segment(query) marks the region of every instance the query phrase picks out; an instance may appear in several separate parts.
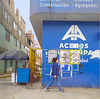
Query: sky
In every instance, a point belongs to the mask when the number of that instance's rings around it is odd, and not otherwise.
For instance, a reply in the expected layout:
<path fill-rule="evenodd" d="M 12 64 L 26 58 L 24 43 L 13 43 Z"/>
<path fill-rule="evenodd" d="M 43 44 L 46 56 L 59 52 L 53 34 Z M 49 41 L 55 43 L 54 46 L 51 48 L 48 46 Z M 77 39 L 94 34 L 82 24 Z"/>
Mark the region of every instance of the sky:
<path fill-rule="evenodd" d="M 32 30 L 32 31 L 34 35 L 34 39 L 36 40 L 37 39 L 33 28 L 30 21 L 29 16 L 30 18 L 30 0 L 14 0 L 15 4 L 15 8 L 18 8 L 20 13 L 20 17 L 21 15 L 26 23 L 26 34 L 28 30 Z"/>

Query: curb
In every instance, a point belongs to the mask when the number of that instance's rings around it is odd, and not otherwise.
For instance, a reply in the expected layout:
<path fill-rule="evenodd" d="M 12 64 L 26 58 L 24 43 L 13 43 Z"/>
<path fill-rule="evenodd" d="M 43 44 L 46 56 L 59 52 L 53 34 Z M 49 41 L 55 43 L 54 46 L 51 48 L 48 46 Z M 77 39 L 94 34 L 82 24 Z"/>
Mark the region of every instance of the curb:
<path fill-rule="evenodd" d="M 3 75 L 5 76 L 0 76 L 0 78 L 4 78 L 11 77 L 11 75 Z"/>

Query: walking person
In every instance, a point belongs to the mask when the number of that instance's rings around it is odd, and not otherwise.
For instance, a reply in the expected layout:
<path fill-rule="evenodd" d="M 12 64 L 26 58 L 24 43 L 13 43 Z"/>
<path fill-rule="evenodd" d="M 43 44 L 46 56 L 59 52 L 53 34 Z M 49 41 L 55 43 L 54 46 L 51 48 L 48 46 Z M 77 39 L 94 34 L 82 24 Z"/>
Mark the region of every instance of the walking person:
<path fill-rule="evenodd" d="M 60 79 L 59 72 L 60 74 L 60 69 L 58 65 L 58 58 L 53 58 L 52 62 L 53 62 L 51 76 L 51 81 L 47 84 L 46 88 L 43 89 L 47 92 L 50 91 L 48 89 L 51 84 L 52 84 L 55 79 L 57 80 L 58 84 L 59 91 L 63 93 L 65 91 L 61 89 L 60 83 Z"/>

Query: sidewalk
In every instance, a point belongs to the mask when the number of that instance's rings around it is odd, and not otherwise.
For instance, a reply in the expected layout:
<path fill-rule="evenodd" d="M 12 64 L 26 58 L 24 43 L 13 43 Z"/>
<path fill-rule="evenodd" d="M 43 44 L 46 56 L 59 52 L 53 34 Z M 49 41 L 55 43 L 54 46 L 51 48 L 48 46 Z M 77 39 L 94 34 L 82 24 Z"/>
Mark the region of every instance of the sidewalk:
<path fill-rule="evenodd" d="M 43 87 L 41 87 L 41 82 L 39 81 L 40 82 L 36 82 L 32 84 L 32 86 L 31 88 L 30 84 L 26 85 L 22 84 L 14 84 L 16 85 L 11 84 L 11 77 L 7 77 L 9 78 L 0 78 L 0 99 L 100 99 L 100 89 L 88 88 L 62 88 L 66 91 L 64 93 L 60 93 L 58 90 L 58 88 L 52 88 L 48 89 L 51 91 L 49 92 L 45 92 L 43 89 Z"/>
<path fill-rule="evenodd" d="M 28 88 L 29 85 L 24 88 L 18 92 L 14 95 L 14 99 L 100 99 L 100 89 L 85 88 L 62 88 L 66 91 L 64 93 L 60 93 L 58 90 L 58 88 L 50 88 L 50 92 L 45 92 L 41 86 L 41 82 L 37 82 L 33 84 L 33 88 L 29 89 Z"/>
<path fill-rule="evenodd" d="M 16 85 L 18 84 L 13 85 L 11 82 L 11 77 L 6 77 L 8 78 L 0 78 L 0 99 L 13 99 L 13 95 L 25 87 L 27 85 L 20 84 Z"/>

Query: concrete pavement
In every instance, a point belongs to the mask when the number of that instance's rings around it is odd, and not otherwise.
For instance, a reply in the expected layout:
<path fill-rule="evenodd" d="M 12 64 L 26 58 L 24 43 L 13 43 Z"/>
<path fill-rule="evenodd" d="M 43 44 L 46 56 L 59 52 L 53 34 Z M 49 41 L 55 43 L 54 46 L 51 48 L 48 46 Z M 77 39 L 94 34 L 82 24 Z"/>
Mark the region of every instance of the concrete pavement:
<path fill-rule="evenodd" d="M 29 84 L 27 85 L 12 85 L 10 81 L 10 78 L 4 78 L 0 79 L 0 99 L 100 99 L 100 89 L 84 88 L 62 88 L 66 91 L 64 93 L 60 93 L 58 90 L 58 88 L 50 88 L 50 92 L 45 92 L 43 89 L 43 87 L 41 87 L 41 82 L 36 82 L 31 85 L 33 86 L 32 88 Z"/>
<path fill-rule="evenodd" d="M 20 90 L 26 86 L 27 85 L 12 85 L 11 81 L 11 77 L 7 78 L 0 78 L 0 99 L 13 99 L 13 95 Z"/>
<path fill-rule="evenodd" d="M 62 88 L 66 91 L 64 93 L 60 93 L 58 90 L 58 88 L 50 88 L 50 92 L 46 92 L 42 89 L 44 88 L 41 88 L 41 83 L 39 82 L 37 82 L 33 84 L 33 89 L 29 89 L 25 88 L 14 96 L 14 99 L 100 99 L 100 89 L 83 88 Z"/>

